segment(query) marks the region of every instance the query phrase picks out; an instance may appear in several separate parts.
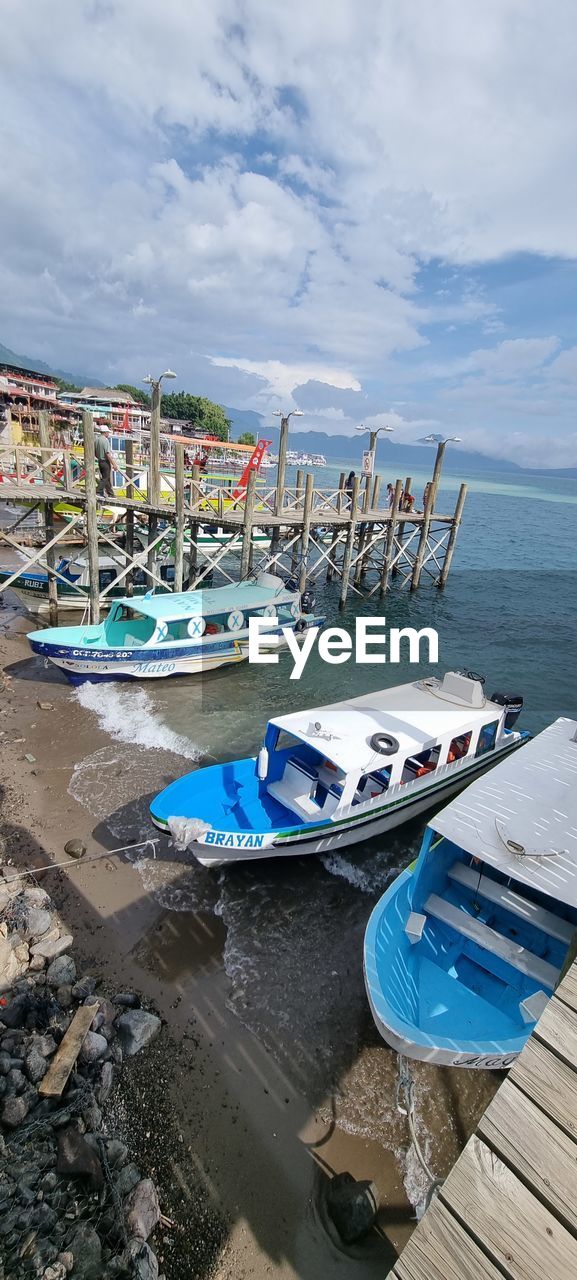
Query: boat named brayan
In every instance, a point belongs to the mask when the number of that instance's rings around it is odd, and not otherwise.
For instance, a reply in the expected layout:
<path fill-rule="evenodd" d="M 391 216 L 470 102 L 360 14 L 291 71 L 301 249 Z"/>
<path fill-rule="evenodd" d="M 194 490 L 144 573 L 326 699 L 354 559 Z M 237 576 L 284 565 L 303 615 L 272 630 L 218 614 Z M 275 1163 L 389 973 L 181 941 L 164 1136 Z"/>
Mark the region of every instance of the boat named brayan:
<path fill-rule="evenodd" d="M 472 1068 L 507 1069 L 520 1052 L 554 990 L 577 927 L 577 721 L 562 718 L 548 728 L 438 813 L 427 828 L 418 861 L 396 879 L 373 910 L 367 927 L 364 948 L 365 981 L 374 1019 L 382 1037 L 402 1054 L 429 1062 Z"/>
<path fill-rule="evenodd" d="M 156 595 L 149 594 L 139 598 L 124 597 L 114 602 L 106 620 L 98 625 L 48 628 L 27 635 L 32 650 L 60 667 L 72 682 L 158 678 L 196 673 L 239 662 L 248 657 L 248 622 L 251 617 L 277 617 L 278 625 L 271 628 L 270 635 L 281 634 L 289 628 L 298 632 L 322 625 L 324 618 L 314 616 L 315 601 L 310 591 L 297 592 L 273 574 L 261 573 L 256 578 L 229 587 Z"/>
<path fill-rule="evenodd" d="M 511 728 L 521 709 L 523 699 L 495 693 L 491 701 L 485 697 L 480 676 L 447 673 L 442 681 L 430 678 L 337 703 L 275 718 L 269 722 L 260 756 L 202 768 L 175 781 L 154 799 L 150 812 L 157 827 L 170 830 L 180 847 L 188 846 L 203 865 L 214 866 L 243 859 L 324 852 L 356 843 L 391 829 L 465 785 L 467 780 L 519 745 L 525 736 Z"/>

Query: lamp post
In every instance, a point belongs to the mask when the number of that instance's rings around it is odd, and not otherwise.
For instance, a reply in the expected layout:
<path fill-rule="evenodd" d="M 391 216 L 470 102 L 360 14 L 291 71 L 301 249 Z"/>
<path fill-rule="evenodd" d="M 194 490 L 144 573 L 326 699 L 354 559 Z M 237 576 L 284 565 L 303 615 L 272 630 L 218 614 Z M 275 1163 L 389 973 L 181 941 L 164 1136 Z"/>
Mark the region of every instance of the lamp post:
<path fill-rule="evenodd" d="M 377 442 L 380 432 L 391 433 L 395 429 L 387 424 L 376 429 L 367 427 L 363 424 L 359 424 L 354 430 L 365 435 L 368 430 L 370 433 L 370 439 L 369 450 L 373 457 L 373 473 L 374 469 Z M 371 475 L 366 475 L 364 509 L 368 510 L 370 502 Z"/>
<path fill-rule="evenodd" d="M 432 493 L 431 511 L 435 510 L 436 499 L 441 477 L 444 456 L 447 444 L 453 442 L 461 442 L 461 437 L 449 437 L 439 440 L 435 435 L 431 435 L 425 438 L 424 442 L 438 445 L 431 484 L 433 495 Z"/>
<path fill-rule="evenodd" d="M 157 380 L 149 374 L 142 380 L 151 386 L 150 454 L 149 462 L 148 503 L 153 506 L 158 506 L 160 499 L 160 422 L 161 400 L 161 384 L 164 378 L 173 379 L 178 376 L 169 369 L 163 372 Z"/>
<path fill-rule="evenodd" d="M 289 421 L 292 416 L 303 416 L 303 412 L 297 409 L 284 414 L 279 410 L 273 411 L 273 416 L 281 417 L 280 429 L 278 463 L 277 470 L 277 481 L 275 501 L 275 514 L 280 515 L 282 511 L 284 494 L 286 467 L 286 458 L 288 441 Z"/>

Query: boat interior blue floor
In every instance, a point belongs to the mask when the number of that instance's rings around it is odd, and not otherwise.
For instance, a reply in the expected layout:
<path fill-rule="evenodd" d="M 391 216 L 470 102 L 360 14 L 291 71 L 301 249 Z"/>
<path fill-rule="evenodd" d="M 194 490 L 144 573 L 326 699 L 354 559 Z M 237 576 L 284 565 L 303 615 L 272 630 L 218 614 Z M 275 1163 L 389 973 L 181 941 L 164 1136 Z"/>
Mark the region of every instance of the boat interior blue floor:
<path fill-rule="evenodd" d="M 275 831 L 307 825 L 260 786 L 256 773 L 254 759 L 244 759 L 223 765 L 209 766 L 178 779 L 157 796 L 151 804 L 151 812 L 158 819 L 166 822 L 169 817 L 180 817 L 202 819 L 218 830 L 221 825 L 228 831 Z"/>

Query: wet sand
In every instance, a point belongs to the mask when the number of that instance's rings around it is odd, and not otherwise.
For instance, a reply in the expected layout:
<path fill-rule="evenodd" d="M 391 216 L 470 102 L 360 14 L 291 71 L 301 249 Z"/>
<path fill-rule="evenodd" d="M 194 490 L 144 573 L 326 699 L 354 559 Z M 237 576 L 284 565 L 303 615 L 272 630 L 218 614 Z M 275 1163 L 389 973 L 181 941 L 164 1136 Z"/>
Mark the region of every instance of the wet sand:
<path fill-rule="evenodd" d="M 140 990 L 160 1010 L 167 1032 L 154 1072 L 139 1129 L 139 1159 L 158 1170 L 168 1198 L 177 1186 L 190 1204 L 190 1232 L 196 1237 L 186 1271 L 171 1262 L 170 1243 L 163 1264 L 167 1277 L 292 1277 L 315 1280 L 331 1275 L 383 1278 L 415 1225 L 415 1208 L 428 1188 L 411 1146 L 406 1120 L 396 1107 L 397 1060 L 376 1035 L 364 996 L 361 964 L 363 931 L 373 900 L 363 889 L 327 872 L 317 860 L 299 860 L 299 896 L 294 898 L 294 863 L 270 863 L 215 873 L 174 861 L 164 838 L 152 847 L 90 863 L 70 861 L 64 870 L 47 872 L 50 891 L 69 925 L 86 968 L 115 984 Z M 2 829 L 11 861 L 20 866 L 65 860 L 64 843 L 74 836 L 85 840 L 90 855 L 155 834 L 147 819 L 149 794 L 192 767 L 175 740 L 158 747 L 119 741 L 106 732 L 58 673 L 30 656 L 24 636 L 30 625 L 20 612 L 0 607 L 0 638 L 5 676 L 0 696 L 0 754 L 5 788 Z M 413 1063 L 419 1132 L 433 1172 L 445 1176 L 501 1080 L 496 1074 L 448 1071 Z M 329 1176 L 345 1170 L 376 1182 L 381 1202 L 377 1231 L 355 1249 L 339 1245 L 328 1224 L 323 1200 Z M 166 1154 L 168 1115 L 173 1118 L 177 1143 Z M 53 710 L 39 710 L 38 701 L 51 702 Z"/>

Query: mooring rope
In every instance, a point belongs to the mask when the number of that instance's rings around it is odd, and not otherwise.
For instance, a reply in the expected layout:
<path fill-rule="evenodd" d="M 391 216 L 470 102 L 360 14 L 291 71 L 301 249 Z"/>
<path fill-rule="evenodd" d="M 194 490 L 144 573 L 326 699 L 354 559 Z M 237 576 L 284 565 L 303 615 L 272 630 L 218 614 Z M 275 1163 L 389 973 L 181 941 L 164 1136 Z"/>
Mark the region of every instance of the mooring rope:
<path fill-rule="evenodd" d="M 103 850 L 96 854 L 76 858 L 71 854 L 66 861 L 55 862 L 39 867 L 35 866 L 17 873 L 8 879 L 3 878 L 3 882 L 8 885 L 29 876 L 34 876 L 41 872 L 64 868 L 74 869 L 91 862 L 123 853 L 136 848 L 152 847 L 152 857 L 156 859 L 156 847 L 159 842 L 159 838 L 150 838 L 127 845 L 115 848 L 111 850 Z"/>
<path fill-rule="evenodd" d="M 403 1055 L 399 1055 L 399 1077 L 397 1085 L 396 1098 L 397 1111 L 407 1116 L 410 1135 L 419 1162 L 430 1184 L 426 1198 L 426 1207 L 428 1207 L 434 1195 L 445 1180 L 436 1177 L 431 1170 L 424 1154 L 416 1130 L 415 1113 L 414 1083 L 408 1061 Z M 400 1092 L 404 1093 L 406 1105 L 402 1105 L 400 1101 Z"/>

